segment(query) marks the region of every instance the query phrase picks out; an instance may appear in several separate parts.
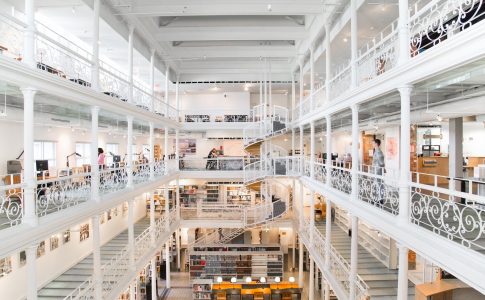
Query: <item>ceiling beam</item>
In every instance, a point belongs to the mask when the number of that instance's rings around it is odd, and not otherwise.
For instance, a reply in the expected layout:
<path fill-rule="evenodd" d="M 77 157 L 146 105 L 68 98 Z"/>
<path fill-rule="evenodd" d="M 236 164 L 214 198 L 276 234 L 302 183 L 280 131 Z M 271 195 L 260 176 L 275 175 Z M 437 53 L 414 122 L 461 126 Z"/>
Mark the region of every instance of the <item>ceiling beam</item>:
<path fill-rule="evenodd" d="M 296 53 L 295 46 L 290 45 L 286 46 L 211 46 L 189 47 L 172 47 L 172 57 L 175 59 L 186 59 L 209 58 L 248 58 L 271 57 L 287 58 L 294 57 Z"/>
<path fill-rule="evenodd" d="M 162 4 L 155 2 L 145 1 L 145 3 L 139 1 L 131 6 L 119 6 L 122 15 L 135 15 L 148 17 L 165 16 L 206 16 L 229 15 L 307 15 L 323 13 L 323 3 L 319 0 L 273 0 L 270 4 L 265 2 L 253 0 L 236 0 L 232 1 L 208 0 L 203 2 L 192 0 L 167 0 Z"/>
<path fill-rule="evenodd" d="M 161 27 L 157 30 L 156 39 L 161 42 L 174 41 L 206 41 L 229 40 L 299 40 L 305 38 L 307 35 L 305 28 L 302 26 L 266 26 L 264 27 Z"/>

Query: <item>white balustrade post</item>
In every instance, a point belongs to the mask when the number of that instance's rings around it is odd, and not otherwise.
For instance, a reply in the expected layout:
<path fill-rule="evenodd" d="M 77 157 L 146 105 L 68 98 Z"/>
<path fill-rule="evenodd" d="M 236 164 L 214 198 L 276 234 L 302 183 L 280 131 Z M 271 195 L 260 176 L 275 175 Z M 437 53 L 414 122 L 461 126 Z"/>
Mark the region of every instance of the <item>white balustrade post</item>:
<path fill-rule="evenodd" d="M 325 26 L 325 64 L 326 72 L 325 70 L 326 97 L 327 101 L 330 101 L 330 93 L 331 85 L 330 87 L 331 75 L 331 30 L 330 25 L 328 22 Z"/>
<path fill-rule="evenodd" d="M 272 97 L 272 72 L 271 57 L 269 60 L 268 85 L 269 99 L 268 97 L 269 109 L 269 113 L 270 121 L 273 115 L 274 115 Z M 272 126 L 271 124 L 270 126 Z M 272 129 L 271 131 L 273 131 Z"/>
<path fill-rule="evenodd" d="M 34 155 L 34 101 L 36 90 L 32 88 L 25 88 L 21 89 L 24 99 L 24 126 L 23 130 L 24 158 L 23 164 L 24 172 L 23 176 L 25 185 L 23 193 L 24 201 L 23 200 L 24 208 L 22 222 L 31 226 L 37 226 L 38 222 L 38 217 L 36 211 L 37 196 L 36 193 L 36 175 Z"/>
<path fill-rule="evenodd" d="M 91 218 L 91 222 L 93 235 L 93 275 L 94 289 L 95 299 L 102 300 L 102 285 L 103 281 L 101 269 L 101 247 L 100 224 L 100 217 L 96 214 Z"/>
<path fill-rule="evenodd" d="M 310 111 L 312 111 L 314 107 L 314 64 L 314 47 L 313 44 L 310 48 Z"/>
<path fill-rule="evenodd" d="M 35 34 L 36 30 L 35 21 L 35 7 L 34 0 L 25 0 L 25 16 L 26 26 L 23 33 L 24 39 L 24 45 L 22 61 L 27 65 L 32 68 L 36 68 L 35 47 Z"/>
<path fill-rule="evenodd" d="M 410 59 L 411 51 L 411 47 L 409 25 L 409 5 L 408 0 L 399 0 L 399 15 L 398 26 L 399 42 L 399 46 L 398 55 L 399 53 L 398 61 L 398 65 L 401 65 L 405 63 Z"/>
<path fill-rule="evenodd" d="M 91 87 L 96 91 L 100 91 L 99 80 L 99 70 L 100 66 L 99 59 L 99 41 L 100 7 L 100 0 L 93 0 L 93 36 L 92 45 L 91 78 Z"/>
<path fill-rule="evenodd" d="M 151 299 L 146 299 L 149 300 L 157 300 L 159 299 L 157 293 L 157 276 L 156 261 L 156 257 L 152 258 L 150 262 L 151 272 Z"/>
<path fill-rule="evenodd" d="M 309 291 L 309 300 L 314 300 L 315 287 L 314 280 L 315 269 L 313 260 L 311 256 L 309 257 L 310 261 L 310 266 L 309 279 L 309 283 L 308 287 Z"/>
<path fill-rule="evenodd" d="M 152 48 L 151 50 L 150 48 L 150 69 L 149 78 L 150 88 L 151 100 L 150 111 L 154 112 L 155 110 L 155 58 L 156 50 Z"/>
<path fill-rule="evenodd" d="M 332 153 L 332 142 L 331 137 L 332 133 L 331 126 L 331 116 L 327 114 L 326 119 L 326 157 L 325 166 L 327 174 L 326 179 L 326 185 L 331 188 L 331 175 Z"/>
<path fill-rule="evenodd" d="M 136 300 L 136 291 L 137 281 L 136 279 L 134 283 L 132 282 L 129 287 L 130 299 L 131 300 Z"/>
<path fill-rule="evenodd" d="M 398 289 L 397 300 L 404 300 L 408 299 L 408 248 L 404 246 L 399 244 L 398 247 L 399 251 L 398 282 Z"/>
<path fill-rule="evenodd" d="M 325 269 L 329 270 L 330 266 L 331 243 L 332 221 L 332 212 L 331 210 L 332 204 L 328 197 L 326 197 L 326 217 L 325 238 L 326 241 L 325 246 L 325 261 L 324 263 Z"/>
<path fill-rule="evenodd" d="M 135 27 L 131 25 L 129 26 L 128 47 L 128 67 L 129 89 L 128 102 L 130 103 L 134 103 L 134 92 L 133 94 L 134 89 L 133 68 L 133 62 L 134 40 L 134 35 Z"/>
<path fill-rule="evenodd" d="M 155 246 L 156 242 L 156 234 L 155 211 L 155 206 L 154 193 L 153 191 L 149 193 L 150 201 L 150 208 L 149 212 L 150 224 L 150 230 L 151 240 L 152 246 Z"/>
<path fill-rule="evenodd" d="M 291 101 L 292 99 L 291 106 L 291 114 L 292 112 L 291 118 L 292 122 L 295 122 L 296 120 L 295 112 L 296 104 L 296 88 L 295 79 L 295 75 L 292 71 L 291 74 L 291 81 L 292 79 L 291 88 Z"/>
<path fill-rule="evenodd" d="M 401 139 L 400 143 L 401 147 L 400 154 L 400 168 L 399 191 L 399 211 L 398 222 L 402 227 L 409 223 L 409 217 L 410 189 L 409 185 L 410 175 L 410 132 L 411 125 L 410 106 L 410 96 L 412 88 L 411 86 L 405 86 L 398 89 L 401 97 L 401 134 L 400 132 Z"/>
<path fill-rule="evenodd" d="M 170 264 L 170 237 L 169 239 L 165 245 L 166 266 L 166 288 L 171 288 L 171 283 Z"/>
<path fill-rule="evenodd" d="M 325 287 L 324 285 L 325 293 L 325 300 L 330 300 L 330 286 L 328 282 L 326 280 L 325 283 Z"/>
<path fill-rule="evenodd" d="M 357 75 L 357 62 L 358 42 L 357 19 L 357 0 L 351 0 L 350 7 L 351 19 L 350 24 L 351 22 L 351 89 L 356 88 L 358 84 Z"/>
<path fill-rule="evenodd" d="M 133 140 L 133 117 L 131 116 L 127 116 L 127 157 L 125 166 L 127 174 L 127 188 L 133 188 L 133 174 L 132 170 L 133 160 L 133 146 L 132 148 Z"/>
<path fill-rule="evenodd" d="M 177 269 L 180 273 L 181 267 L 181 252 L 180 233 L 180 229 L 178 228 L 175 233 L 176 233 L 176 242 L 177 260 Z"/>
<path fill-rule="evenodd" d="M 170 221 L 169 223 L 170 217 L 170 206 L 169 191 L 169 187 L 166 183 L 164 186 L 165 210 L 165 212 L 166 224 L 165 222 L 167 233 L 170 229 Z"/>
<path fill-rule="evenodd" d="M 37 251 L 38 245 L 34 244 L 27 247 L 25 251 L 26 253 L 26 259 L 27 279 L 27 300 L 37 300 Z"/>
<path fill-rule="evenodd" d="M 351 253 L 350 272 L 349 276 L 350 288 L 350 295 L 349 299 L 356 299 L 356 291 L 357 287 L 356 284 L 357 278 L 358 256 L 358 217 L 352 215 L 351 218 L 352 225 L 351 248 Z"/>
<path fill-rule="evenodd" d="M 149 168 L 150 172 L 149 177 L 150 175 L 150 180 L 154 181 L 154 169 L 155 165 L 154 148 L 154 124 L 153 122 L 149 122 Z"/>
<path fill-rule="evenodd" d="M 168 127 L 165 127 L 164 130 L 164 164 L 165 166 L 164 171 L 166 176 L 169 172 L 168 171 L 168 154 L 169 156 L 168 147 L 168 138 L 169 140 L 168 131 L 169 131 Z"/>
<path fill-rule="evenodd" d="M 177 79 L 175 88 L 175 92 L 176 110 L 177 110 L 176 114 L 177 116 L 176 121 L 179 122 L 180 122 L 180 106 L 179 89 L 179 79 L 177 74 Z"/>
<path fill-rule="evenodd" d="M 358 193 L 359 183 L 358 177 L 359 157 L 359 118 L 358 113 L 359 109 L 359 105 L 355 104 L 351 106 L 352 114 L 352 143 L 351 147 L 352 162 L 351 171 L 352 177 L 352 188 L 351 201 L 358 201 L 359 191 Z"/>
<path fill-rule="evenodd" d="M 170 117 L 169 112 L 169 80 L 170 72 L 170 68 L 167 64 L 165 78 L 165 100 L 166 110 L 165 114 L 168 119 Z"/>
<path fill-rule="evenodd" d="M 310 126 L 310 178 L 313 179 L 315 178 L 315 167 L 314 169 L 315 163 L 315 143 L 316 145 L 315 136 L 315 122 L 313 121 L 311 121 Z"/>
<path fill-rule="evenodd" d="M 298 274 L 298 278 L 299 288 L 303 288 L 304 286 L 304 274 L 303 270 L 304 262 L 304 256 L 303 254 L 304 250 L 304 246 L 301 237 L 301 228 L 300 230 L 299 249 L 299 259 Z"/>
<path fill-rule="evenodd" d="M 300 135 L 299 137 L 300 161 L 300 175 L 304 177 L 305 167 L 304 146 L 304 135 L 303 126 L 300 125 L 299 128 Z"/>
<path fill-rule="evenodd" d="M 180 159 L 179 154 L 180 150 L 179 141 L 179 129 L 176 129 L 175 132 L 175 154 L 176 166 L 176 170 L 179 171 L 180 169 L 180 165 L 179 161 Z"/>
<path fill-rule="evenodd" d="M 100 178 L 100 171 L 98 161 L 98 128 L 99 110 L 99 106 L 91 106 L 91 140 L 90 149 L 91 155 L 90 154 L 91 173 L 91 200 L 95 202 L 99 202 L 100 200 L 99 192 Z"/>
<path fill-rule="evenodd" d="M 180 192 L 180 186 L 179 188 L 180 181 L 179 177 L 177 177 L 176 182 L 175 198 L 176 204 L 176 210 L 177 220 L 179 220 L 181 219 L 181 215 Z"/>
<path fill-rule="evenodd" d="M 313 190 L 311 190 L 310 197 L 311 197 L 310 202 L 310 226 L 310 247 L 313 247 L 314 245 L 314 239 L 315 219 L 315 191 Z"/>
<path fill-rule="evenodd" d="M 299 96 L 299 119 L 301 120 L 303 116 L 303 108 L 304 92 L 304 80 L 303 65 L 303 61 L 300 61 L 299 66 L 300 75 Z"/>
<path fill-rule="evenodd" d="M 135 271 L 135 260 L 134 251 L 135 247 L 134 242 L 135 244 L 134 227 L 134 199 L 130 199 L 129 201 L 128 199 L 128 242 L 129 256 L 130 270 Z"/>

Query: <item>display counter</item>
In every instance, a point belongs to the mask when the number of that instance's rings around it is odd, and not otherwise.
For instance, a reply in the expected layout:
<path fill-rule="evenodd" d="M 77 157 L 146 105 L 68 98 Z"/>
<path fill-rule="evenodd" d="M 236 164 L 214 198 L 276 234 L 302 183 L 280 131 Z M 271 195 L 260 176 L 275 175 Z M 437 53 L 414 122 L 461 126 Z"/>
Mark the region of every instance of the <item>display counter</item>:
<path fill-rule="evenodd" d="M 424 174 L 436 175 L 440 175 L 441 177 L 436 178 L 438 186 L 443 187 L 448 187 L 448 181 L 447 177 L 449 173 L 449 157 L 418 157 L 417 173 L 420 173 L 419 179 L 419 183 L 429 185 L 435 185 L 435 176 L 428 176 Z M 415 180 L 415 178 L 412 179 Z"/>
<path fill-rule="evenodd" d="M 301 298 L 302 289 L 298 287 L 298 284 L 294 283 L 286 282 L 266 284 L 266 283 L 253 282 L 241 284 L 242 283 L 235 283 L 223 282 L 218 284 L 213 284 L 212 289 L 212 299 L 219 300 L 237 299 L 248 300 L 268 300 L 272 299 L 281 300 L 300 300 Z"/>

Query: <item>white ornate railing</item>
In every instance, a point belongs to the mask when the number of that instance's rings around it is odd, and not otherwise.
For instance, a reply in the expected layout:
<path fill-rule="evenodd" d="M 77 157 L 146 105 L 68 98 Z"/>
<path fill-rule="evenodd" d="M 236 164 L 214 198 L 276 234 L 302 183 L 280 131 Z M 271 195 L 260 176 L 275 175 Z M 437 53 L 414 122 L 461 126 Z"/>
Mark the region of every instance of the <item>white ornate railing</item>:
<path fill-rule="evenodd" d="M 180 159 L 180 170 L 183 171 L 242 171 L 246 162 L 251 160 L 246 157 L 225 157 L 203 158 L 197 158 L 185 157 Z"/>
<path fill-rule="evenodd" d="M 327 177 L 327 168 L 325 164 L 325 162 L 317 162 L 317 160 L 314 164 L 314 171 L 315 179 L 323 183 L 326 183 Z M 304 176 L 310 176 L 308 175 L 310 174 L 306 175 Z"/>
<path fill-rule="evenodd" d="M 399 200 L 398 175 L 397 171 L 387 168 L 383 168 L 364 165 L 360 165 L 358 173 L 359 187 L 359 199 L 390 213 L 396 215 L 399 213 Z"/>
<path fill-rule="evenodd" d="M 329 100 L 332 101 L 336 98 L 345 93 L 349 91 L 351 86 L 351 67 L 350 63 L 335 75 L 330 81 L 330 91 Z"/>
<path fill-rule="evenodd" d="M 299 176 L 300 174 L 301 163 L 300 162 L 300 157 L 296 156 L 286 156 L 284 157 L 274 157 L 271 161 L 272 175 L 277 176 Z"/>
<path fill-rule="evenodd" d="M 1 50 L 0 54 L 14 59 L 21 60 L 23 52 L 24 44 L 23 33 L 25 26 L 21 21 L 12 17 L 8 15 L 0 14 L 0 43 L 5 49 Z"/>
<path fill-rule="evenodd" d="M 19 183 L 17 184 L 9 184 L 4 186 L 0 186 L 0 229 L 6 228 L 20 224 L 22 220 L 23 214 L 23 205 L 24 207 L 23 198 L 23 193 L 24 183 Z M 12 175 L 11 178 L 10 183 L 14 182 Z M 20 177 L 20 173 L 16 175 Z"/>
<path fill-rule="evenodd" d="M 346 163 L 333 162 L 331 169 L 330 167 L 331 175 L 331 186 L 336 189 L 342 192 L 349 194 L 351 193 L 351 184 L 352 180 L 351 171 L 349 167 Z"/>
<path fill-rule="evenodd" d="M 128 181 L 128 170 L 126 166 L 122 167 L 114 168 L 104 169 L 100 171 L 100 184 L 99 188 L 101 194 L 105 194 L 115 192 L 123 189 L 127 187 Z"/>
<path fill-rule="evenodd" d="M 244 212 L 244 206 L 238 205 L 213 203 L 198 203 L 196 207 L 185 207 L 181 208 L 181 218 L 187 220 L 201 219 L 202 220 L 225 220 L 242 221 Z"/>
<path fill-rule="evenodd" d="M 254 162 L 244 166 L 244 182 L 247 183 L 253 182 L 263 178 L 268 174 L 270 173 L 265 170 L 263 170 L 262 165 L 263 167 L 262 161 L 258 161 Z"/>

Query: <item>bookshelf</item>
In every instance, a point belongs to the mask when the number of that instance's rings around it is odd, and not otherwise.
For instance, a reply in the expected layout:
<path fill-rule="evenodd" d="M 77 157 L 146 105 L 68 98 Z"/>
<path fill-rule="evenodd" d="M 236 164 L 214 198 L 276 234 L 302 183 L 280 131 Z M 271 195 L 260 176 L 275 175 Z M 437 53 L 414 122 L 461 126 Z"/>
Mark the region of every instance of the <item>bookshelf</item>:
<path fill-rule="evenodd" d="M 212 281 L 210 280 L 205 280 L 201 279 L 199 280 L 194 280 L 192 283 L 192 289 L 193 295 L 192 299 L 196 300 L 203 299 L 211 299 L 212 285 Z"/>
<path fill-rule="evenodd" d="M 249 190 L 247 190 L 240 186 L 227 186 L 226 189 L 226 195 L 227 203 L 231 204 L 242 205 L 246 205 L 251 203 L 251 195 Z"/>
<path fill-rule="evenodd" d="M 215 202 L 219 202 L 219 190 L 220 186 L 217 184 L 207 184 L 206 187 L 207 196 L 206 201 L 209 202 L 213 203 Z"/>

